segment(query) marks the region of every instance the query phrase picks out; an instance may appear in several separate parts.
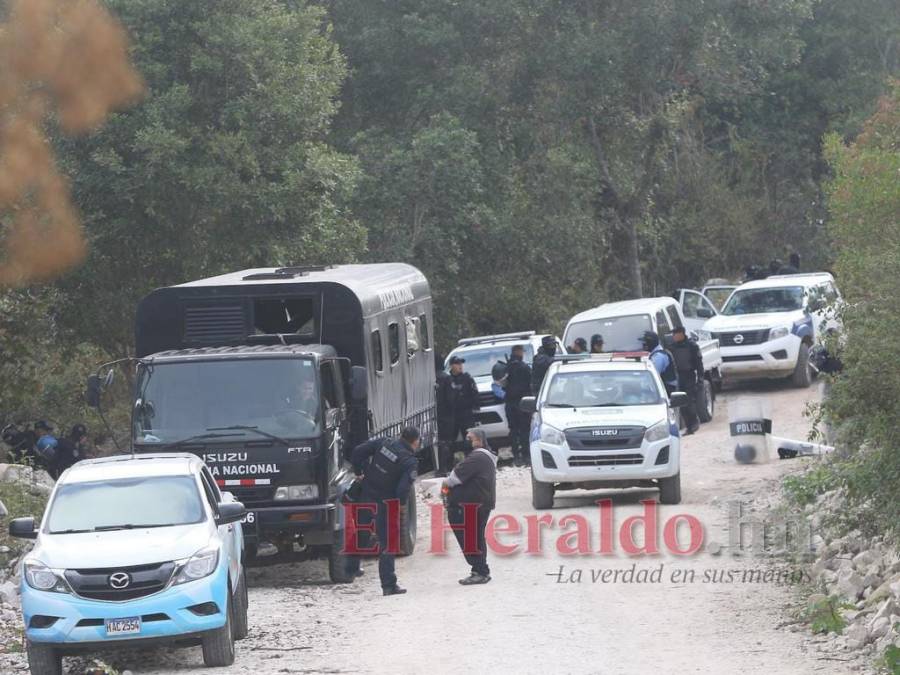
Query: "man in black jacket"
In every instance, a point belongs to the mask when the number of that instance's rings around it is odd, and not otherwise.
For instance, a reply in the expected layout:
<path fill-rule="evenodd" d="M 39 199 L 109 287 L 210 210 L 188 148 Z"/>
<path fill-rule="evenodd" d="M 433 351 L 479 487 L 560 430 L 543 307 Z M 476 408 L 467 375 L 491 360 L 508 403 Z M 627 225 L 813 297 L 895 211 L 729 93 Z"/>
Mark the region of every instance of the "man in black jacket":
<path fill-rule="evenodd" d="M 519 405 L 522 398 L 531 395 L 531 381 L 532 377 L 531 368 L 524 361 L 524 346 L 520 344 L 512 347 L 511 353 L 507 365 L 505 391 L 505 411 L 510 434 L 510 442 L 515 464 L 520 467 L 528 462 L 530 455 L 529 443 L 531 416 L 520 410 Z"/>
<path fill-rule="evenodd" d="M 555 357 L 558 345 L 556 340 L 553 336 L 547 335 L 542 338 L 542 344 L 537 353 L 533 361 L 532 368 L 532 392 L 538 396 L 542 384 L 547 372 Z"/>
<path fill-rule="evenodd" d="M 459 581 L 462 586 L 487 584 L 491 579 L 487 558 L 485 530 L 491 511 L 496 507 L 496 470 L 497 458 L 490 449 L 483 431 L 478 429 L 470 429 L 467 435 L 468 452 L 464 459 L 443 483 L 449 490 L 447 501 L 448 519 L 467 562 L 471 568 L 470 576 Z"/>
<path fill-rule="evenodd" d="M 699 429 L 699 419 L 697 413 L 697 402 L 698 388 L 704 377 L 704 369 L 702 357 L 699 346 L 694 340 L 688 338 L 685 327 L 681 326 L 674 329 L 672 335 L 673 340 L 670 349 L 674 359 L 677 372 L 678 388 L 688 394 L 688 404 L 681 409 L 686 427 L 686 435 L 694 434 Z"/>
<path fill-rule="evenodd" d="M 375 506 L 375 528 L 379 551 L 379 575 L 384 595 L 404 594 L 407 590 L 398 586 L 395 571 L 395 555 L 399 539 L 400 509 L 405 508 L 417 475 L 417 461 L 415 454 L 420 445 L 420 433 L 415 427 L 409 427 L 402 430 L 399 440 L 374 439 L 359 445 L 352 451 L 351 460 L 357 479 L 363 481 L 360 502 Z M 359 574 L 360 565 L 359 556 L 349 556 L 348 570 L 351 577 Z M 371 521 L 364 515 L 372 511 L 360 510 L 357 526 L 364 527 Z M 395 508 L 391 509 L 388 502 L 395 502 Z M 396 513 L 396 517 L 388 518 L 391 513 Z"/>
<path fill-rule="evenodd" d="M 464 371 L 465 359 L 458 356 L 452 356 L 449 363 L 450 371 L 448 375 L 439 378 L 437 382 L 436 407 L 439 435 L 439 452 L 440 466 L 435 468 L 445 473 L 451 468 L 453 452 L 459 448 L 457 443 L 475 423 L 474 411 L 478 408 L 478 388 L 472 376 Z"/>

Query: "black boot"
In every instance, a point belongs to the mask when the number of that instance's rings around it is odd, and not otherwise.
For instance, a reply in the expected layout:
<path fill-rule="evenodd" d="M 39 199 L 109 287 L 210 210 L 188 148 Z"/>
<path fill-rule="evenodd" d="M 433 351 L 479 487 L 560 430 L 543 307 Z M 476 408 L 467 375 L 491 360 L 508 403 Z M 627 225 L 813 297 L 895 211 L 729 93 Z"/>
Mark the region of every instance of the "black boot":
<path fill-rule="evenodd" d="M 396 585 L 389 587 L 383 587 L 383 595 L 386 596 L 394 595 L 403 594 L 407 593 L 407 590 Z"/>

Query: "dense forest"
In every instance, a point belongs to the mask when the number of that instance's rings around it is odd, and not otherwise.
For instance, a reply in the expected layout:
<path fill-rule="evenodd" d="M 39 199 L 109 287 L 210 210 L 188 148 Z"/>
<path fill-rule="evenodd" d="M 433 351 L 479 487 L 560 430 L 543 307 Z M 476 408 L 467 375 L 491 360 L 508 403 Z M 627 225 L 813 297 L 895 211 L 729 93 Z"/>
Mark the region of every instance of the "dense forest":
<path fill-rule="evenodd" d="M 130 34 L 132 61 L 146 83 L 145 97 L 90 134 L 71 137 L 49 126 L 60 169 L 68 177 L 89 245 L 85 264 L 52 284 L 9 289 L 0 294 L 0 414 L 7 419 L 40 415 L 66 422 L 83 416 L 80 387 L 88 367 L 104 358 L 126 356 L 132 348 L 132 318 L 137 299 L 154 287 L 254 265 L 403 260 L 426 271 L 435 294 L 438 338 L 444 348 L 458 335 L 529 328 L 559 330 L 570 314 L 610 299 L 664 293 L 717 276 L 738 277 L 745 266 L 799 252 L 806 267 L 830 267 L 835 260 L 826 195 L 835 172 L 825 152 L 854 141 L 900 70 L 900 10 L 895 0 L 455 0 L 220 0 L 109 0 L 105 3 Z"/>

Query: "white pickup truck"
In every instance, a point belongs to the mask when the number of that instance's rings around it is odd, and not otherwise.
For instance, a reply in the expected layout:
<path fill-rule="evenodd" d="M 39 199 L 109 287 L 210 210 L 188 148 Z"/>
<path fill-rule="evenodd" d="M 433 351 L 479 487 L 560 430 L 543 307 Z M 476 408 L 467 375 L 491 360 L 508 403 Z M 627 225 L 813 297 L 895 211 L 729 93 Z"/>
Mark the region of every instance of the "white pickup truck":
<path fill-rule="evenodd" d="M 686 321 L 679 301 L 672 297 L 658 297 L 631 300 L 605 304 L 572 317 L 566 328 L 563 339 L 565 344 L 572 344 L 576 338 L 583 337 L 590 344 L 592 335 L 599 334 L 603 337 L 605 352 L 634 352 L 642 350 L 641 337 L 645 331 L 655 331 L 662 339 L 669 335 L 676 327 L 685 326 L 699 344 L 703 359 L 705 374 L 704 382 L 698 393 L 697 409 L 701 422 L 712 421 L 715 405 L 715 395 L 721 384 L 720 368 L 722 363 L 718 340 L 710 339 L 708 334 L 695 329 Z M 687 292 L 682 292 L 680 296 L 683 303 L 688 299 Z"/>

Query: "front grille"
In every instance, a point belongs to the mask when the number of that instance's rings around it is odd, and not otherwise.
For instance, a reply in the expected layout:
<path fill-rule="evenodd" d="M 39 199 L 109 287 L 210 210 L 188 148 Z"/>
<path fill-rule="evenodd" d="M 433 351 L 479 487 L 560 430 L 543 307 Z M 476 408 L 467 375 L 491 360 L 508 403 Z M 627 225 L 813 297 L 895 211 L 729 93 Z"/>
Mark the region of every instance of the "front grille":
<path fill-rule="evenodd" d="M 130 600 L 154 594 L 164 589 L 169 582 L 175 570 L 175 562 L 127 567 L 71 570 L 66 570 L 65 577 L 73 591 L 79 596 L 89 599 L 114 602 Z M 110 576 L 122 573 L 128 574 L 128 582 L 123 588 L 115 588 L 110 581 Z"/>
<path fill-rule="evenodd" d="M 248 507 L 259 506 L 267 503 L 273 501 L 274 493 L 274 489 L 270 486 L 260 486 L 256 487 L 226 487 L 222 489 L 232 493 L 236 500 Z"/>
<path fill-rule="evenodd" d="M 503 402 L 495 396 L 493 392 L 484 392 L 478 394 L 478 404 L 482 407 L 486 406 L 490 406 L 497 405 Z"/>
<path fill-rule="evenodd" d="M 575 456 L 568 459 L 569 467 L 598 466 L 635 465 L 643 464 L 644 458 L 642 454 L 625 454 L 623 455 L 611 455 Z"/>
<path fill-rule="evenodd" d="M 713 339 L 718 339 L 722 347 L 757 345 L 765 343 L 768 339 L 769 331 L 767 328 L 762 330 L 737 332 L 717 333 L 712 334 Z M 740 340 L 736 340 L 737 336 L 741 336 Z"/>
<path fill-rule="evenodd" d="M 764 361 L 763 357 L 760 355 L 752 355 L 741 355 L 723 356 L 722 358 L 723 362 L 736 362 L 759 361 Z"/>
<path fill-rule="evenodd" d="M 646 431 L 645 427 L 629 426 L 627 427 L 601 427 L 570 429 L 565 432 L 567 442 L 571 450 L 612 450 L 640 448 Z"/>

